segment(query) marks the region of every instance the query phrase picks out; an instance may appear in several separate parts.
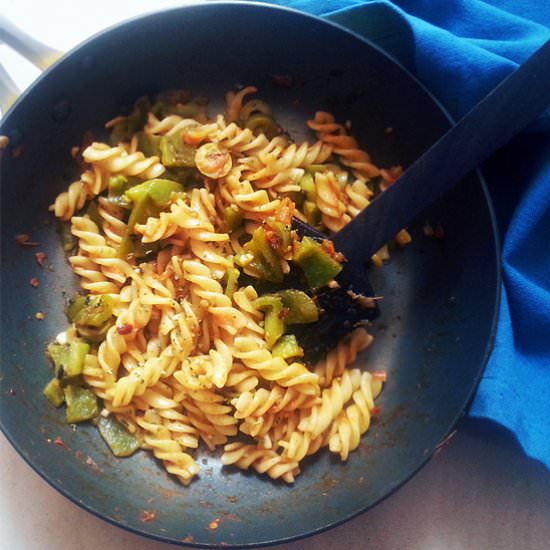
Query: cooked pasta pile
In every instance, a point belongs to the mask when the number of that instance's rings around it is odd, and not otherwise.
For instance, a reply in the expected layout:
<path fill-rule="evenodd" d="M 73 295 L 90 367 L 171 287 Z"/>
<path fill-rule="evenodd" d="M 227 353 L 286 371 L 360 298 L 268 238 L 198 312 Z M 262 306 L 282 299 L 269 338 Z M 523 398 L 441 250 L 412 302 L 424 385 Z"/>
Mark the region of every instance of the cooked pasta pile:
<path fill-rule="evenodd" d="M 74 151 L 86 167 L 80 178 L 59 195 L 50 209 L 69 226 L 76 245 L 68 259 L 84 291 L 69 307 L 70 328 L 59 336 L 51 357 L 74 341 L 85 346 L 70 348 L 71 358 L 57 361 L 57 380 L 66 376 L 74 355 L 82 354 L 82 367 L 55 404 L 66 401 L 68 408 L 90 388 L 100 404 L 87 415 L 73 417 L 72 422 L 95 416 L 100 428 L 105 419 L 116 419 L 115 432 L 121 425 L 137 444 L 118 455 L 129 454 L 139 447 L 151 450 L 168 471 L 186 485 L 199 473 L 195 450 L 201 441 L 210 449 L 223 446 L 222 463 L 267 474 L 270 478 L 293 482 L 303 459 L 325 447 L 345 461 L 368 429 L 386 374 L 351 368 L 357 356 L 373 339 L 362 326 L 352 332 L 318 364 L 306 365 L 290 324 L 275 330 L 289 312 L 288 307 L 267 319 L 280 298 L 275 289 L 284 287 L 283 279 L 294 269 L 293 258 L 300 240 L 288 226 L 293 215 L 329 232 L 339 230 L 400 174 L 398 169 L 380 170 L 342 124 L 328 113 L 318 112 L 307 124 L 317 139 L 314 144 L 294 142 L 277 124 L 268 104 L 246 98 L 257 89 L 250 87 L 227 95 L 226 114 L 208 118 L 204 100 L 171 91 L 152 106 L 143 99 L 129 116 L 110 120 L 111 143 L 94 142 Z M 388 255 L 385 249 L 372 259 L 378 264 Z M 410 240 L 405 230 L 396 237 L 401 244 Z M 310 290 L 304 298 L 310 307 L 316 294 Z M 324 246 L 331 261 L 339 261 L 338 255 Z"/>

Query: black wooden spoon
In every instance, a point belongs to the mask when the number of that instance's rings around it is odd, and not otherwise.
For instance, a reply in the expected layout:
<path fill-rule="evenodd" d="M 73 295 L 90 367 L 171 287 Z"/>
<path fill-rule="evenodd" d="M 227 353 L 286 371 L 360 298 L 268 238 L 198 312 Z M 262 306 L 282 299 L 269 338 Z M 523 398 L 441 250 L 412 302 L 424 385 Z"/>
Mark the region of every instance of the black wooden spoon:
<path fill-rule="evenodd" d="M 378 314 L 378 308 L 364 308 L 352 295 L 374 296 L 366 272 L 366 263 L 373 254 L 435 201 L 452 188 L 466 175 L 523 129 L 550 105 L 550 39 L 524 63 L 504 80 L 409 167 L 402 176 L 341 230 L 329 237 L 297 219 L 293 220 L 293 227 L 303 236 L 307 235 L 318 240 L 331 239 L 336 249 L 346 257 L 345 267 L 337 279 L 341 289 L 323 291 L 318 297 L 324 313 L 315 326 L 309 325 L 298 335 L 306 353 L 306 359 L 313 360 L 332 347 L 358 323 L 373 320 Z"/>

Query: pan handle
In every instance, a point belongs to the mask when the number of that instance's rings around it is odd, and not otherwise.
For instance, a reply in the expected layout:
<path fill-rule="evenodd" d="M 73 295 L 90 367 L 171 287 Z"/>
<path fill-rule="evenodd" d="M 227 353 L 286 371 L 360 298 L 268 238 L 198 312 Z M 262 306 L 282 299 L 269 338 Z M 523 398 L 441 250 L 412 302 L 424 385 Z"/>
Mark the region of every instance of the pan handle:
<path fill-rule="evenodd" d="M 64 54 L 63 53 L 42 43 L 24 32 L 15 25 L 3 15 L 0 15 L 0 42 L 3 42 L 15 51 L 25 58 L 42 71 L 46 69 Z M 20 94 L 20 90 L 1 64 L 0 65 L 0 109 L 4 114 L 7 110 Z"/>

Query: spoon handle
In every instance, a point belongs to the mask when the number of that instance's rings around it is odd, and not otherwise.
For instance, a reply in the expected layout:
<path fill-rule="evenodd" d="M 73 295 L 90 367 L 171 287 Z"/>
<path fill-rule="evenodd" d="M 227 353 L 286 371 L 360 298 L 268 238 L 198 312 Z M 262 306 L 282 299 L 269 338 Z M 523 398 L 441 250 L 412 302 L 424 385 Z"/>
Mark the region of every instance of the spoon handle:
<path fill-rule="evenodd" d="M 463 177 L 522 130 L 550 105 L 550 39 L 539 50 L 503 81 L 406 170 L 404 174 L 384 192 L 377 196 L 370 205 L 341 230 L 332 236 L 336 249 L 344 253 L 350 265 L 363 263 L 402 228 L 406 226 L 429 205 L 460 181 Z"/>

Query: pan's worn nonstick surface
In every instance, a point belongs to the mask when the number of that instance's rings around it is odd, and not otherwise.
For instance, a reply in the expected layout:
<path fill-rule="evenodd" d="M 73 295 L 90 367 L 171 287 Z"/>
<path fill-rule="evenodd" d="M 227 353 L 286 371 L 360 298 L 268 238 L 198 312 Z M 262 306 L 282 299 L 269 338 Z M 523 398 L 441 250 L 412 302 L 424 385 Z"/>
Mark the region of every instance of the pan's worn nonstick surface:
<path fill-rule="evenodd" d="M 69 153 L 88 130 L 101 137 L 103 123 L 131 106 L 138 96 L 181 87 L 211 98 L 210 114 L 221 112 L 225 92 L 240 85 L 256 85 L 260 96 L 272 105 L 279 122 L 297 139 L 306 136 L 305 123 L 318 109 L 333 112 L 339 120 L 352 120 L 354 133 L 379 166 L 408 165 L 450 126 L 449 118 L 434 99 L 405 70 L 371 44 L 328 22 L 288 10 L 255 4 L 206 3 L 142 17 L 98 35 L 70 53 L 41 77 L 3 119 L 0 132 L 11 139 L 1 161 L 2 257 L 1 428 L 22 456 L 52 485 L 81 506 L 118 525 L 163 540 L 204 546 L 269 544 L 318 532 L 364 511 L 397 488 L 426 461 L 463 412 L 479 380 L 489 352 L 495 328 L 499 283 L 498 248 L 492 209 L 479 172 L 466 177 L 462 184 L 412 225 L 413 244 L 394 253 L 389 264 L 368 274 L 377 294 L 383 295 L 381 315 L 373 327 L 375 342 L 358 360 L 359 365 L 388 370 L 388 382 L 380 399 L 381 415 L 345 464 L 324 453 L 307 460 L 293 487 L 221 466 L 217 455 L 203 454 L 199 479 L 183 488 L 146 452 L 126 459 L 114 459 L 93 426 L 68 427 L 62 410 L 56 410 L 40 394 L 51 373 L 43 351 L 46 343 L 65 327 L 64 298 L 76 289 L 76 282 L 64 258 L 48 206 L 80 171 Z M 443 227 L 443 238 L 427 238 L 422 230 L 425 221 Z M 24 232 L 41 244 L 36 248 L 20 247 L 13 237 Z M 40 268 L 33 257 L 36 250 L 47 253 L 46 268 Z M 292 87 L 281 87 L 273 75 L 292 76 Z M 32 276 L 41 279 L 37 289 L 28 285 Z M 36 312 L 44 312 L 43 321 L 35 319 Z"/>

